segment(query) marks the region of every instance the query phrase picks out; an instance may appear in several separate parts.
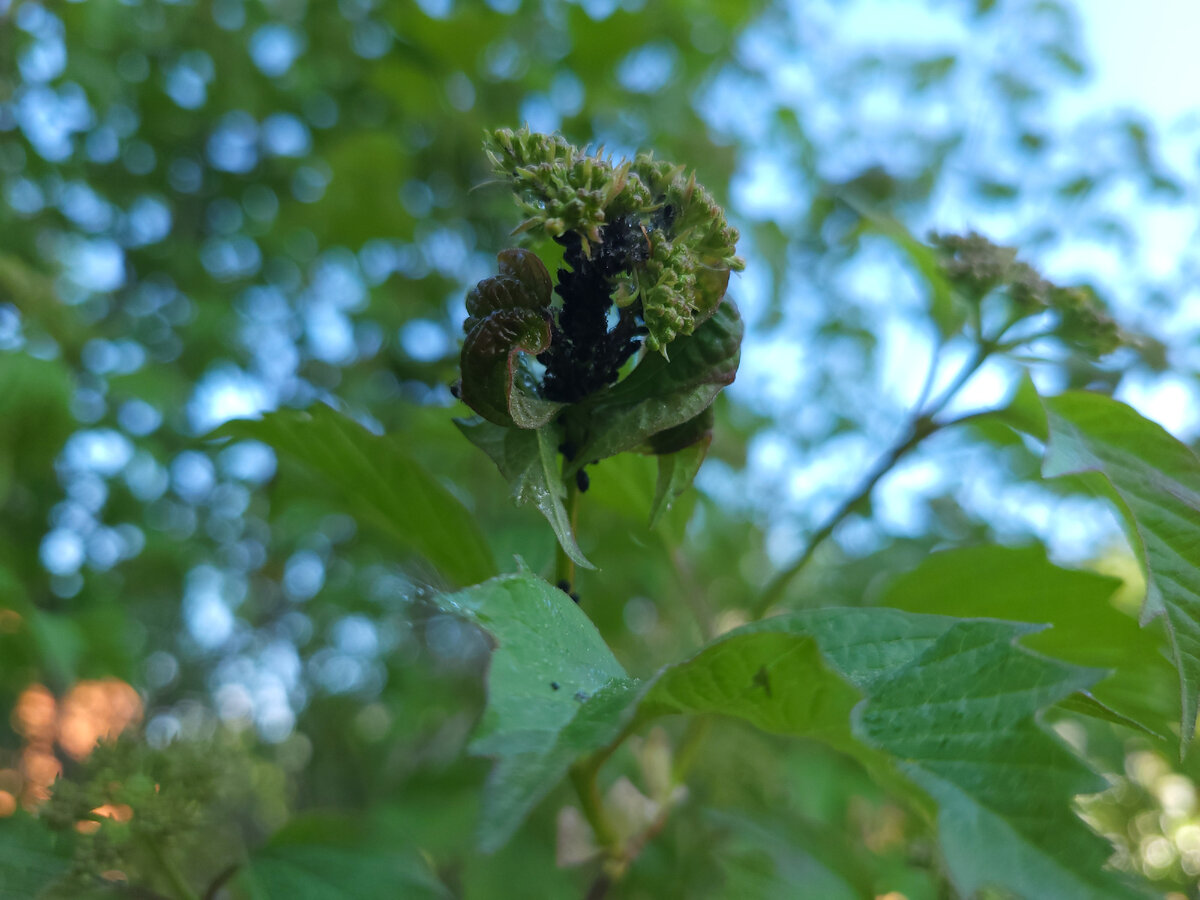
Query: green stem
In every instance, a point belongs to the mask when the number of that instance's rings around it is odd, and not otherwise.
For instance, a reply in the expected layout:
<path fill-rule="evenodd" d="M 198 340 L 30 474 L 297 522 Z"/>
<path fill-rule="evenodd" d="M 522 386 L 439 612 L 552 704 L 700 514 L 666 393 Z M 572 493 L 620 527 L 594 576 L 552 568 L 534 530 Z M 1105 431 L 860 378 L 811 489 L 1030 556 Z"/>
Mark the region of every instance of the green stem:
<path fill-rule="evenodd" d="M 996 345 L 997 352 L 1003 353 L 1008 352 L 1040 339 L 1058 337 L 1057 328 L 1034 333 L 1029 335 Z"/>
<path fill-rule="evenodd" d="M 780 598 L 791 580 L 803 569 L 826 538 L 861 504 L 867 499 L 877 484 L 895 465 L 902 458 L 939 427 L 926 417 L 920 416 L 913 421 L 906 430 L 905 435 L 875 466 L 861 484 L 857 491 L 840 506 L 809 539 L 804 549 L 796 559 L 777 574 L 768 584 L 752 611 L 752 619 L 761 619 Z"/>
<path fill-rule="evenodd" d="M 610 857 L 616 851 L 617 836 L 607 817 L 598 783 L 598 774 L 601 767 L 617 744 L 615 741 L 611 749 L 607 748 L 578 761 L 570 767 L 570 777 L 578 795 L 583 813 L 596 836 L 597 842 Z"/>
<path fill-rule="evenodd" d="M 994 346 L 991 342 L 984 342 L 977 345 L 975 352 L 963 366 L 952 382 L 934 402 L 923 413 L 918 411 L 917 418 L 931 418 L 941 411 L 958 392 L 974 375 L 993 352 Z"/>
<path fill-rule="evenodd" d="M 695 761 L 699 750 L 711 730 L 712 716 L 697 716 L 690 719 L 686 730 L 674 755 L 674 764 L 672 770 L 672 780 L 674 787 L 682 784 Z"/>
<path fill-rule="evenodd" d="M 854 494 L 841 505 L 811 536 L 799 556 L 778 573 L 768 584 L 752 611 L 753 619 L 762 618 L 781 597 L 791 581 L 809 562 L 819 547 L 848 516 L 868 498 L 880 480 L 905 456 L 914 449 L 927 437 L 944 427 L 933 420 L 974 375 L 993 352 L 995 346 L 990 340 L 979 341 L 973 355 L 963 366 L 952 382 L 925 411 L 916 410 L 901 438 L 873 468 Z"/>

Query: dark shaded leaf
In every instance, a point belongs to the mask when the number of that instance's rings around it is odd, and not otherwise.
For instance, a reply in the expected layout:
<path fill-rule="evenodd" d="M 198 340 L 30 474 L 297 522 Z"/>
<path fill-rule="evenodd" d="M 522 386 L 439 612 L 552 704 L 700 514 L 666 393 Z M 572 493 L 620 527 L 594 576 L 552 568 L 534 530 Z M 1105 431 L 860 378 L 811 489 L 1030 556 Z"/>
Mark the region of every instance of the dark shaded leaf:
<path fill-rule="evenodd" d="M 0 502 L 7 496 L 14 472 L 29 467 L 43 470 L 48 477 L 53 477 L 53 459 L 74 425 L 69 405 L 73 388 L 70 372 L 61 360 L 42 360 L 20 353 L 0 353 L 0 422 L 4 426 L 0 436 Z"/>
<path fill-rule="evenodd" d="M 463 326 L 467 333 L 461 353 L 461 399 L 477 413 L 494 424 L 532 429 L 545 425 L 564 405 L 540 398 L 535 380 L 522 363 L 522 353 L 535 355 L 549 348 L 551 342 L 550 309 L 552 283 L 545 266 L 534 253 L 520 249 L 506 249 L 498 255 L 500 274 L 481 281 L 468 293 L 466 302 L 468 317 Z"/>

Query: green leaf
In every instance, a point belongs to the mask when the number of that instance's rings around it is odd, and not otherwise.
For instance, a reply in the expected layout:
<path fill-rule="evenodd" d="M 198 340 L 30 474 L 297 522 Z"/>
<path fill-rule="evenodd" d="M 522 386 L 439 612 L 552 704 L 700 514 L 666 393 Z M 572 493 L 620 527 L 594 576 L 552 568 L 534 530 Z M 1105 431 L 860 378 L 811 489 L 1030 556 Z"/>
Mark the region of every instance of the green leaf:
<path fill-rule="evenodd" d="M 936 801 L 946 862 L 962 894 L 993 885 L 1027 897 L 1120 898 L 1139 896 L 1102 867 L 1111 849 L 1076 817 L 1070 805 L 1075 794 L 1100 790 L 1105 784 L 1037 723 L 1038 713 L 1095 682 L 1102 673 L 1043 658 L 1016 643 L 1035 626 L 989 620 L 964 620 L 884 609 L 822 609 L 782 616 L 733 631 L 642 684 L 628 679 L 590 622 L 567 596 L 527 573 L 500 578 L 441 600 L 443 609 L 469 618 L 493 634 L 498 645 L 489 676 L 488 705 L 476 750 L 499 756 L 485 799 L 485 847 L 497 847 L 577 758 L 612 743 L 627 730 L 662 715 L 720 714 L 740 718 L 767 731 L 822 740 L 863 760 L 876 773 L 901 773 Z"/>
<path fill-rule="evenodd" d="M 536 381 L 523 363 L 523 354 L 535 355 L 549 348 L 551 341 L 550 310 L 552 284 L 549 274 L 540 259 L 530 251 L 515 248 L 501 251 L 498 257 L 500 274 L 480 281 L 466 296 L 468 318 L 464 324 L 467 334 L 461 352 L 461 398 L 472 410 L 497 425 L 536 429 L 548 423 L 564 405 L 538 397 Z"/>
<path fill-rule="evenodd" d="M 733 382 L 739 362 L 743 325 L 735 304 L 728 299 L 692 335 L 675 339 L 670 346 L 671 359 L 649 352 L 625 379 L 572 410 L 572 429 L 578 428 L 584 435 L 568 470 L 568 475 L 585 465 L 641 446 L 660 433 L 688 422 L 708 408 L 722 388 Z"/>
<path fill-rule="evenodd" d="M 832 830 L 772 817 L 761 823 L 743 815 L 713 812 L 706 817 L 729 835 L 721 844 L 717 860 L 725 878 L 717 897 L 732 900 L 771 900 L 775 898 L 793 896 L 798 885 L 803 885 L 807 896 L 831 900 L 860 900 L 874 896 L 868 874 L 863 871 L 862 863 Z"/>
<path fill-rule="evenodd" d="M 450 898 L 450 893 L 437 880 L 425 862 L 414 853 L 373 847 L 352 821 L 335 818 L 311 817 L 294 821 L 274 836 L 268 844 L 254 852 L 237 879 L 237 884 L 251 900 L 389 900 L 400 897 L 422 900 Z"/>
<path fill-rule="evenodd" d="M 1060 568 L 1050 563 L 1041 545 L 1019 548 L 986 545 L 935 553 L 915 569 L 899 577 L 880 598 L 881 605 L 915 612 L 973 617 L 1011 619 L 1054 626 L 1030 635 L 1022 641 L 1030 648 L 1074 664 L 1112 670 L 1089 694 L 1072 698 L 1073 710 L 1131 725 L 1131 721 L 1162 738 L 1179 703 L 1172 668 L 1160 651 L 1161 638 L 1138 627 L 1136 620 L 1114 607 L 1110 600 L 1120 581 L 1094 573 Z"/>
<path fill-rule="evenodd" d="M 711 405 L 693 419 L 651 437 L 647 446 L 648 451 L 657 455 L 658 463 L 657 481 L 649 519 L 649 528 L 654 528 L 660 518 L 693 482 L 712 442 L 712 433 L 715 417 Z"/>
<path fill-rule="evenodd" d="M 1043 441 L 1047 439 L 1046 413 L 1035 385 L 1026 371 L 1019 379 L 1011 400 L 1005 407 L 991 414 L 1012 427 L 1029 434 Z"/>
<path fill-rule="evenodd" d="M 570 519 L 563 501 L 567 493 L 558 471 L 557 449 L 561 442 L 561 429 L 555 424 L 535 430 L 506 428 L 477 417 L 471 419 L 455 419 L 455 424 L 466 437 L 490 457 L 510 484 L 513 500 L 520 505 L 531 505 L 538 509 L 551 525 L 560 544 L 569 557 L 577 564 L 589 569 L 595 569 L 578 547 Z"/>
<path fill-rule="evenodd" d="M 1044 400 L 1050 434 L 1043 471 L 1047 477 L 1097 471 L 1106 478 L 1132 531 L 1131 541 L 1146 570 L 1147 595 L 1142 615 L 1143 623 L 1163 615 L 1181 684 L 1183 745 L 1190 741 L 1195 731 L 1200 674 L 1200 461 L 1190 449 L 1128 406 L 1103 395 L 1086 392 L 1072 392 Z"/>
<path fill-rule="evenodd" d="M 60 684 L 71 684 L 77 677 L 80 659 L 84 653 L 86 640 L 78 622 L 70 617 L 33 608 L 28 613 L 29 629 L 42 664 L 50 677 Z"/>
<path fill-rule="evenodd" d="M 649 527 L 654 528 L 662 516 L 693 482 L 703 462 L 712 439 L 710 435 L 701 441 L 676 452 L 658 456 L 658 471 L 656 487 L 650 515 Z"/>
<path fill-rule="evenodd" d="M 636 683 L 630 680 L 586 615 L 567 595 L 525 571 L 517 575 L 503 576 L 438 600 L 442 609 L 476 623 L 490 634 L 496 643 L 488 674 L 488 703 L 471 749 L 474 753 L 496 757 L 496 765 L 485 789 L 480 834 L 481 848 L 490 853 L 505 842 L 536 803 L 555 786 L 575 758 L 613 739 L 620 727 L 618 714 L 629 705 L 629 692 Z"/>
<path fill-rule="evenodd" d="M 493 558 L 473 515 L 392 438 L 372 434 L 350 418 L 320 403 L 305 411 L 283 410 L 264 415 L 261 419 L 228 421 L 208 437 L 259 440 L 326 482 L 344 499 L 347 509 L 375 524 L 401 543 L 419 553 L 456 584 L 470 584 L 484 580 L 497 572 Z"/>
<path fill-rule="evenodd" d="M 1019 896 L 1067 898 L 1119 898 L 1141 896 L 1103 868 L 1112 848 L 1083 825 L 1071 809 L 1072 796 L 1101 790 L 1107 785 L 1035 721 L 1038 711 L 1088 686 L 1099 674 L 1036 656 L 1014 644 L 1030 627 L 999 621 L 955 621 L 927 651 L 908 665 L 870 682 L 867 702 L 856 711 L 856 733 L 900 760 L 900 768 L 938 802 L 939 838 L 952 879 L 965 897 L 987 886 L 1006 888 Z"/>
<path fill-rule="evenodd" d="M 69 404 L 73 388 L 69 370 L 61 360 L 42 360 L 20 353 L 2 353 L 0 357 L 0 421 L 4 424 L 0 437 L 0 502 L 6 498 L 15 477 L 28 479 L 33 472 L 48 478 L 54 478 L 53 459 L 74 426 Z"/>
<path fill-rule="evenodd" d="M 715 420 L 715 415 L 712 404 L 696 416 L 676 426 L 651 436 L 643 448 L 644 452 L 659 455 L 669 454 L 684 449 L 702 441 L 711 441 Z"/>
<path fill-rule="evenodd" d="M 1004 887 L 1020 895 L 1089 898 L 1137 896 L 1101 869 L 1111 849 L 1080 822 L 1069 805 L 1074 794 L 1099 790 L 1105 784 L 1036 723 L 1036 712 L 1091 684 L 1100 674 L 1039 657 L 1014 643 L 1030 627 L 1011 623 L 913 615 L 891 610 L 830 609 L 779 617 L 732 632 L 687 662 L 668 669 L 646 693 L 642 712 L 719 712 L 743 718 L 767 730 L 822 738 L 837 747 L 844 736 L 835 712 L 847 703 L 843 688 L 834 688 L 830 670 L 865 696 L 852 715 L 854 737 L 889 756 L 903 773 L 937 801 L 939 829 L 948 867 L 964 896 L 985 885 Z M 802 673 L 788 670 L 807 655 L 810 642 L 820 648 L 824 663 L 805 662 Z M 664 695 L 672 700 L 667 708 L 654 708 Z M 780 642 L 761 641 L 771 631 Z M 680 680 L 694 689 L 682 691 L 675 684 Z"/>
<path fill-rule="evenodd" d="M 0 819 L 0 900 L 26 900 L 35 896 L 67 871 L 69 861 L 56 850 L 55 836 L 41 823 L 22 811 L 10 817 Z"/>

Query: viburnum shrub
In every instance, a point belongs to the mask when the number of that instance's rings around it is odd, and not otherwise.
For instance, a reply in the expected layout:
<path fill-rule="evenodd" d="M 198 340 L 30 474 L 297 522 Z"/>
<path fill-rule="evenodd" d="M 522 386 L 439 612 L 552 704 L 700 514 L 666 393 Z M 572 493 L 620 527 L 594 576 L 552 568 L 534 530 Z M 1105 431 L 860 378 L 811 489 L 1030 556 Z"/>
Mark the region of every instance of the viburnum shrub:
<path fill-rule="evenodd" d="M 954 417 L 951 402 L 989 359 L 1024 367 L 1044 360 L 1083 367 L 1142 340 L 1117 327 L 1092 288 L 1054 285 L 1006 248 L 978 235 L 933 235 L 925 244 L 846 193 L 833 201 L 850 214 L 846 241 L 874 236 L 897 244 L 929 286 L 931 316 L 942 337 L 923 387 L 898 436 L 790 561 L 760 580 L 756 598 L 722 619 L 698 613 L 704 643 L 643 677 L 631 676 L 578 600 L 576 568 L 599 566 L 590 587 L 623 560 L 585 557 L 576 536 L 587 520 L 588 489 L 609 476 L 603 462 L 624 453 L 655 457 L 658 482 L 647 502 L 652 528 L 693 483 L 717 427 L 713 401 L 735 378 L 743 348 L 743 323 L 727 289 L 743 262 L 724 212 L 685 168 L 644 154 L 623 162 L 578 149 L 557 136 L 500 130 L 486 137 L 494 177 L 510 188 L 521 212 L 516 246 L 499 251 L 495 272 L 468 291 L 457 395 L 473 415 L 454 420 L 462 434 L 500 469 L 515 501 L 540 511 L 557 539 L 553 571 L 535 571 L 520 559 L 501 568 L 472 511 L 400 441 L 370 432 L 326 405 L 225 424 L 216 437 L 262 440 L 342 498 L 348 510 L 383 529 L 401 551 L 437 570 L 431 600 L 438 610 L 479 626 L 492 640 L 486 703 L 469 751 L 494 760 L 480 800 L 479 850 L 496 852 L 561 783 L 570 782 L 575 796 L 557 811 L 557 864 L 586 868 L 585 897 L 620 891 L 639 858 L 697 797 L 687 789 L 694 761 L 718 738 L 716 718 L 736 719 L 769 733 L 819 741 L 855 762 L 937 835 L 937 849 L 924 861 L 960 895 L 1090 900 L 1147 896 L 1144 886 L 1109 864 L 1114 847 L 1079 817 L 1076 800 L 1108 784 L 1050 725 L 1067 717 L 1185 749 L 1193 737 L 1200 681 L 1200 462 L 1190 449 L 1129 407 L 1095 391 L 1041 396 L 1027 375 L 1005 405 Z M 868 501 L 876 484 L 933 434 L 981 428 L 1043 456 L 1041 476 L 1112 500 L 1146 580 L 1143 620 L 1163 619 L 1162 633 L 1145 629 L 1109 603 L 1112 580 L 1051 565 L 1041 547 L 969 546 L 934 553 L 887 586 L 877 604 L 835 609 L 789 589 L 824 541 Z M 95 817 L 96 805 L 129 805 L 133 822 L 83 841 L 70 876 L 76 886 L 123 859 L 161 854 L 205 816 L 197 801 L 216 771 L 199 758 L 172 765 L 172 748 L 150 754 L 111 750 L 77 784 L 58 787 L 45 820 L 64 828 Z M 229 886 L 250 896 L 276 896 L 323 853 L 309 834 L 251 858 Z M 843 872 L 861 896 L 892 896 L 896 886 L 873 873 Z M 785 878 L 760 884 L 749 896 L 826 896 Z M 173 767 L 192 774 L 159 795 L 150 786 Z M 405 881 L 413 896 L 447 896 L 443 883 Z M 1092 803 L 1088 821 L 1103 825 L 1102 807 Z M 969 347 L 948 363 L 942 347 Z M 722 763 L 734 772 L 744 762 L 733 753 Z M 609 765 L 624 746 L 622 775 Z"/>
<path fill-rule="evenodd" d="M 1010 406 L 953 420 L 942 413 L 984 362 L 1049 340 L 1082 359 L 1096 359 L 1135 339 L 1121 332 L 1091 289 L 1053 285 L 1008 249 L 977 235 L 936 235 L 924 246 L 891 224 L 862 216 L 867 227 L 892 233 L 954 311 L 950 331 L 964 330 L 974 349 L 956 373 L 944 380 L 936 359 L 904 433 L 848 500 L 813 534 L 805 550 L 770 580 L 745 624 L 641 681 L 629 676 L 575 602 L 573 565 L 588 566 L 574 535 L 589 466 L 623 452 L 654 454 L 660 462 L 652 518 L 690 485 L 712 436 L 714 398 L 737 373 L 743 331 L 736 305 L 726 294 L 730 272 L 742 269 L 734 231 L 713 199 L 683 168 L 643 155 L 619 163 L 575 148 L 559 137 L 501 130 L 485 142 L 494 173 L 511 187 L 524 217 L 515 234 L 552 239 L 565 251 L 556 275 L 528 248 L 500 251 L 497 273 L 469 291 L 457 395 L 478 415 L 456 424 L 499 467 L 518 502 L 536 505 L 556 532 L 560 554 L 552 582 L 525 568 L 441 598 L 441 608 L 481 625 L 496 641 L 488 678 L 489 699 L 472 751 L 496 759 L 483 799 L 482 849 L 499 848 L 558 781 L 569 776 L 579 802 L 559 812 L 559 864 L 599 866 L 587 896 L 600 897 L 621 878 L 686 797 L 686 774 L 714 713 L 741 718 L 769 731 L 816 737 L 853 756 L 938 821 L 945 869 L 963 895 L 991 887 L 1033 897 L 1137 896 L 1140 889 L 1104 866 L 1110 850 L 1072 811 L 1072 797 L 1104 786 L 1039 719 L 1055 703 L 1101 719 L 1123 714 L 1099 672 L 1035 653 L 1020 642 L 1036 626 L 989 617 L 1002 613 L 964 595 L 956 607 L 917 613 L 926 597 L 907 597 L 898 609 L 820 609 L 788 613 L 775 607 L 815 550 L 903 457 L 936 431 L 990 418 L 1046 443 L 1046 475 L 1099 470 L 1135 526 L 1150 579 L 1175 564 L 1174 529 L 1186 518 L 1193 539 L 1200 534 L 1200 471 L 1191 452 L 1128 408 L 1098 394 L 1076 393 L 1040 400 L 1027 381 Z M 639 785 L 623 777 L 602 788 L 604 766 L 619 746 L 662 716 L 693 718 L 675 747 L 657 727 L 638 742 Z M 1168 574 L 1153 611 L 1166 612 L 1171 629 L 1191 626 L 1179 607 L 1200 601 L 1195 543 L 1184 590 Z M 1184 739 L 1193 729 L 1195 695 L 1184 690 Z M 1186 673 L 1192 654 L 1176 641 L 1176 662 Z"/>

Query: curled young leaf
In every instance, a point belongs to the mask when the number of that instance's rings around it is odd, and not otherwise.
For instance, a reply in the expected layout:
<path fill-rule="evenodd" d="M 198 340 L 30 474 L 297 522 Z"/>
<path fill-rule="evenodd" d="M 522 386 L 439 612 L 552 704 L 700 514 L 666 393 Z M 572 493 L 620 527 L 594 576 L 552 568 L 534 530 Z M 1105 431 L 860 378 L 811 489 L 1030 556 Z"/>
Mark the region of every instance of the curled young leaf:
<path fill-rule="evenodd" d="M 529 251 L 514 248 L 503 251 L 498 255 L 500 274 L 479 282 L 468 294 L 466 302 L 468 317 L 463 326 L 467 334 L 462 350 L 460 396 L 465 403 L 482 416 L 495 424 L 537 429 L 550 420 L 562 406 L 539 397 L 535 380 L 522 363 L 521 353 L 536 355 L 551 346 L 550 306 L 552 284 L 549 274 L 539 258 Z"/>

